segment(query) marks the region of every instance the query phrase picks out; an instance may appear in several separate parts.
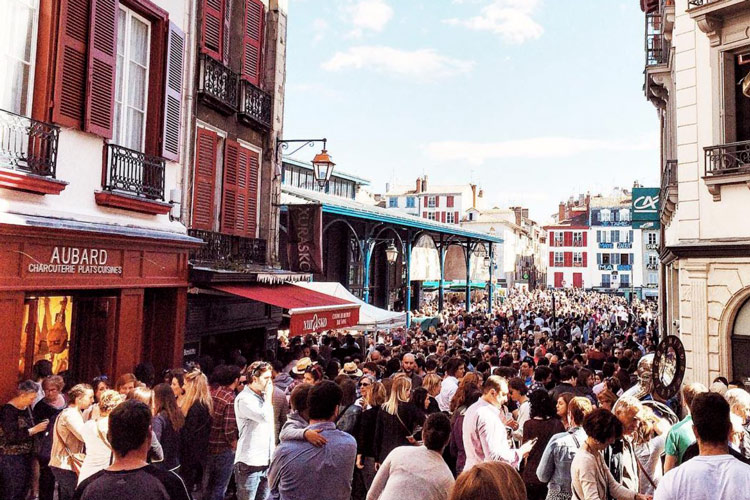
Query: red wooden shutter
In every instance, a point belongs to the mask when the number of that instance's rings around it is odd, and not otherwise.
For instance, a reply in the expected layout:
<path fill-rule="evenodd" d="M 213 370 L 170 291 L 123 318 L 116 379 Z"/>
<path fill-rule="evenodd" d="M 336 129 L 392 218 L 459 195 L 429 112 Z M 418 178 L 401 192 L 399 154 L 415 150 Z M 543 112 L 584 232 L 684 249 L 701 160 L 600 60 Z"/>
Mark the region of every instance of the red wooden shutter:
<path fill-rule="evenodd" d="M 459 223 L 459 219 L 458 218 L 459 214 L 456 210 L 456 212 L 454 212 L 454 223 L 457 224 Z"/>
<path fill-rule="evenodd" d="M 583 252 L 582 257 L 582 261 L 583 267 L 587 267 L 587 252 Z M 585 237 L 585 232 L 584 235 Z"/>
<path fill-rule="evenodd" d="M 554 245 L 555 247 L 554 233 L 553 231 L 549 231 L 548 236 L 549 246 L 553 247 Z"/>
<path fill-rule="evenodd" d="M 572 233 L 570 232 L 565 232 L 563 242 L 564 240 L 564 246 L 572 246 Z"/>
<path fill-rule="evenodd" d="M 435 206 L 436 208 L 440 206 L 439 199 L 440 201 L 440 196 L 435 196 Z"/>
<path fill-rule="evenodd" d="M 424 202 L 424 207 L 428 207 L 428 197 L 426 196 L 423 198 Z"/>
<path fill-rule="evenodd" d="M 238 186 L 238 170 L 240 147 L 237 142 L 227 139 L 226 141 L 224 159 L 224 173 L 222 190 L 221 233 L 235 234 L 236 230 L 238 217 L 237 213 L 238 209 L 238 202 L 237 198 Z"/>
<path fill-rule="evenodd" d="M 582 243 L 583 241 L 583 246 L 586 247 L 587 245 L 587 233 L 585 230 L 583 233 Z M 585 257 L 585 252 L 584 255 Z"/>
<path fill-rule="evenodd" d="M 114 104 L 115 83 L 118 0 L 91 0 L 91 28 L 89 32 L 89 48 L 87 64 L 87 75 L 85 117 L 84 123 L 86 131 L 107 138 L 112 138 L 113 127 L 112 123 Z"/>
<path fill-rule="evenodd" d="M 572 267 L 572 252 L 564 252 L 564 267 Z"/>
<path fill-rule="evenodd" d="M 554 253 L 555 252 L 549 252 L 549 267 L 553 267 L 555 266 Z"/>
<path fill-rule="evenodd" d="M 262 55 L 263 22 L 264 16 L 264 6 L 260 0 L 245 0 L 245 14 L 243 34 L 243 51 L 242 78 L 259 87 L 260 87 L 260 82 Z"/>
<path fill-rule="evenodd" d="M 249 163 L 248 202 L 248 223 L 247 236 L 253 238 L 257 237 L 257 233 L 258 215 L 260 167 L 260 159 L 259 154 L 253 151 L 249 151 Z"/>
<path fill-rule="evenodd" d="M 165 93 L 163 117 L 162 156 L 168 160 L 179 161 L 181 114 L 181 95 L 183 76 L 184 33 L 174 23 L 170 21 L 168 31 L 166 64 L 165 73 Z"/>
<path fill-rule="evenodd" d="M 224 18 L 225 0 L 203 0 L 202 5 L 201 40 L 201 51 L 207 54 L 218 61 L 222 61 L 223 57 L 224 27 Z"/>
<path fill-rule="evenodd" d="M 444 224 L 446 221 L 446 216 L 447 212 L 441 212 L 441 220 Z"/>
<path fill-rule="evenodd" d="M 222 61 L 225 66 L 229 65 L 230 40 L 231 28 L 231 0 L 224 0 L 223 11 L 223 22 L 222 45 L 222 52 L 221 50 Z"/>
<path fill-rule="evenodd" d="M 83 122 L 83 112 L 85 99 L 86 77 L 86 58 L 89 33 L 89 0 L 60 0 L 59 28 L 54 85 L 54 92 L 52 116 L 53 121 L 64 126 L 81 129 Z"/>
<path fill-rule="evenodd" d="M 423 218 L 425 218 L 426 220 L 427 216 L 427 212 L 423 212 Z"/>
<path fill-rule="evenodd" d="M 213 231 L 214 209 L 214 199 L 216 176 L 216 161 L 218 146 L 218 136 L 215 132 L 201 128 L 196 128 L 196 155 L 193 191 L 193 205 L 192 228 Z"/>

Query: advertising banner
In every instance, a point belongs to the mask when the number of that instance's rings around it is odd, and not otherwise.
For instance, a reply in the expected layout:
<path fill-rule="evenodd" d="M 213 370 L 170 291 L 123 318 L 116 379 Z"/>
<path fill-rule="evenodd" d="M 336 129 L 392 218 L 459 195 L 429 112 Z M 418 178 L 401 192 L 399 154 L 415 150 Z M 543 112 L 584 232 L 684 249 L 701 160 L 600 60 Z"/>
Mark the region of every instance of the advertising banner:
<path fill-rule="evenodd" d="M 352 304 L 352 307 L 342 307 L 338 308 L 304 312 L 304 310 L 299 312 L 292 310 L 290 318 L 290 336 L 304 335 L 327 330 L 344 329 L 356 326 L 359 321 L 359 310 L 360 306 Z"/>
<path fill-rule="evenodd" d="M 638 229 L 658 229 L 660 222 L 660 208 L 659 206 L 660 188 L 633 188 L 632 195 L 632 214 L 633 228 Z"/>
<path fill-rule="evenodd" d="M 292 271 L 320 274 L 323 272 L 322 257 L 322 207 L 318 205 L 288 205 L 289 220 L 288 237 L 288 253 L 289 265 Z"/>

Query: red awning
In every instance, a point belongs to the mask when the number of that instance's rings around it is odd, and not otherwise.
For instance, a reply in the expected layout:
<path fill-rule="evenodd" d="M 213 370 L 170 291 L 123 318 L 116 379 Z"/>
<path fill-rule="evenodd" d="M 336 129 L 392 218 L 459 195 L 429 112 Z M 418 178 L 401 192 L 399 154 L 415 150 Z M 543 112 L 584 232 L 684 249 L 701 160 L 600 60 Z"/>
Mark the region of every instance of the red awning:
<path fill-rule="evenodd" d="M 290 315 L 290 336 L 294 336 L 334 329 L 343 329 L 357 325 L 359 321 L 359 305 L 340 298 L 290 284 L 276 286 L 264 285 L 225 285 L 212 287 L 217 290 L 275 306 L 288 310 Z"/>

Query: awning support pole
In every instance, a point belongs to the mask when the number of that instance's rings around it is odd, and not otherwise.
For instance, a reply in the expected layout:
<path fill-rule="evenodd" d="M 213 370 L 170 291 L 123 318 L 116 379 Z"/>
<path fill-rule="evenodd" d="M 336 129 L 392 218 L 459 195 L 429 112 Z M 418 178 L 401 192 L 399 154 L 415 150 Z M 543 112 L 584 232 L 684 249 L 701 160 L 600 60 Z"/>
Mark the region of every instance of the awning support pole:
<path fill-rule="evenodd" d="M 494 243 L 488 243 L 489 247 L 489 257 L 490 261 L 489 266 L 489 286 L 488 309 L 488 314 L 492 317 L 493 312 L 494 286 L 493 282 L 494 266 Z"/>
<path fill-rule="evenodd" d="M 370 269 L 371 259 L 373 251 L 373 244 L 367 241 L 364 245 L 364 259 L 363 282 L 363 302 L 370 304 Z"/>
<path fill-rule="evenodd" d="M 442 313 L 444 306 L 445 265 L 445 257 L 446 251 L 445 246 L 442 233 L 440 239 L 439 254 L 440 272 L 440 276 L 438 292 L 438 311 Z"/>
<path fill-rule="evenodd" d="M 466 304 L 466 312 L 469 313 L 471 312 L 471 259 L 472 249 L 471 240 L 467 238 L 465 250 L 466 250 L 466 288 L 465 292 Z"/>
<path fill-rule="evenodd" d="M 405 301 L 406 323 L 406 327 L 410 328 L 411 310 L 411 277 L 410 273 L 411 263 L 412 241 L 412 234 L 410 230 L 407 230 L 406 251 L 405 253 L 406 257 L 406 280 Z"/>

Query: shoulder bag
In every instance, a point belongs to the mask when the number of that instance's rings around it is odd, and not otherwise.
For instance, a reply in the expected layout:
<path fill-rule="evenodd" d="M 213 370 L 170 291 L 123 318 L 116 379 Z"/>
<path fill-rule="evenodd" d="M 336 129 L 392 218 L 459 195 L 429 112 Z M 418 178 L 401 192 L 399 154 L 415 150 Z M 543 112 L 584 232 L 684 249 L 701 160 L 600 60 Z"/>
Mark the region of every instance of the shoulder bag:
<path fill-rule="evenodd" d="M 85 453 L 74 453 L 70 450 L 65 441 L 60 434 L 59 425 L 60 420 L 58 418 L 55 423 L 55 432 L 57 437 L 61 442 L 69 458 L 71 469 L 78 477 L 85 457 Z"/>

